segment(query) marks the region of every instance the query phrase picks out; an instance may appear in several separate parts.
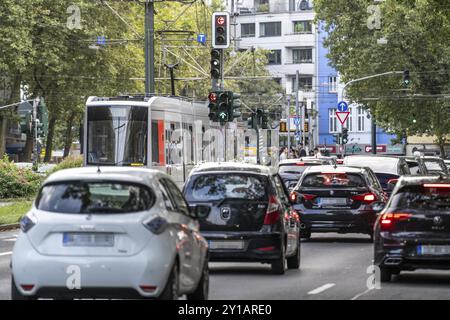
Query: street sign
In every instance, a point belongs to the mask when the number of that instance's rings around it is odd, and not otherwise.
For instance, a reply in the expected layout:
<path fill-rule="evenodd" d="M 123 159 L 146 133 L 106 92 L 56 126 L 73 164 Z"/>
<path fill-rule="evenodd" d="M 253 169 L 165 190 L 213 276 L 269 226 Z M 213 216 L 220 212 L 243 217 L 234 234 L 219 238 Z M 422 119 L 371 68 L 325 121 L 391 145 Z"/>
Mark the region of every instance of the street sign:
<path fill-rule="evenodd" d="M 294 117 L 294 124 L 297 126 L 301 125 L 300 124 L 300 118 L 296 117 L 295 119 Z"/>
<path fill-rule="evenodd" d="M 198 43 L 203 44 L 207 43 L 206 42 L 206 35 L 204 34 L 199 34 L 198 33 L 197 38 Z"/>
<path fill-rule="evenodd" d="M 344 101 L 342 101 L 338 103 L 338 111 L 341 112 L 347 112 L 348 110 L 348 104 Z"/>
<path fill-rule="evenodd" d="M 348 118 L 350 114 L 350 112 L 346 111 L 348 112 L 336 112 L 336 115 L 341 124 L 344 125 L 344 124 Z"/>
<path fill-rule="evenodd" d="M 100 45 L 104 45 L 102 46 L 106 45 L 106 37 L 104 36 L 97 36 L 97 44 Z"/>

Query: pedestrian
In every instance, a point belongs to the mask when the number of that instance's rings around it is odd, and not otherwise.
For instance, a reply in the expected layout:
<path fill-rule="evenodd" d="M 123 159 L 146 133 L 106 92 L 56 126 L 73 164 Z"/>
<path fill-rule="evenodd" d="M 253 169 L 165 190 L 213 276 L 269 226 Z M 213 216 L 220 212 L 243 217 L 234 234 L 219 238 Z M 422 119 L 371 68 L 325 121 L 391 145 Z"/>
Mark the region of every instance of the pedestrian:
<path fill-rule="evenodd" d="M 305 148 L 304 149 L 303 145 L 300 145 L 300 149 L 299 154 L 300 157 L 305 157 L 307 156 L 307 152 Z"/>
<path fill-rule="evenodd" d="M 286 147 L 283 147 L 281 150 L 281 151 L 279 159 L 280 161 L 285 160 L 288 158 L 288 154 L 287 154 L 288 152 Z"/>
<path fill-rule="evenodd" d="M 322 155 L 319 149 L 317 147 L 315 148 L 314 149 L 314 156 L 317 157 L 322 157 Z"/>

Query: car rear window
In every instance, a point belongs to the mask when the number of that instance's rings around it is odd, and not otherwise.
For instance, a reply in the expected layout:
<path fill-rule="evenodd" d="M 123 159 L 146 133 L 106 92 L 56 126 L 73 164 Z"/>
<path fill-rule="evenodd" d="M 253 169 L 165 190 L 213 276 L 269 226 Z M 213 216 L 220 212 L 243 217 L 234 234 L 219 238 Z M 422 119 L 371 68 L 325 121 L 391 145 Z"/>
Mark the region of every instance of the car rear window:
<path fill-rule="evenodd" d="M 366 187 L 365 181 L 360 174 L 352 173 L 313 173 L 307 175 L 303 180 L 301 184 L 302 187 L 313 188 L 318 188 L 341 187 Z"/>
<path fill-rule="evenodd" d="M 391 207 L 398 209 L 409 209 L 423 211 L 436 211 L 443 210 L 448 211 L 450 208 L 450 186 L 446 188 L 425 187 L 426 184 L 422 185 L 408 186 L 399 190 L 393 197 Z"/>
<path fill-rule="evenodd" d="M 254 200 L 258 200 L 260 201 L 267 200 L 266 186 L 268 185 L 268 181 L 266 177 L 262 176 L 243 174 L 205 174 L 194 176 L 185 189 L 184 193 L 187 201 L 213 201 L 222 200 L 228 198 Z"/>
<path fill-rule="evenodd" d="M 129 213 L 142 211 L 150 209 L 154 202 L 154 196 L 148 187 L 134 184 L 119 182 L 66 182 L 62 183 L 50 184 L 43 187 L 36 201 L 36 207 L 41 210 L 52 212 L 78 214 L 84 214 L 88 213 L 99 214 Z"/>
<path fill-rule="evenodd" d="M 435 171 L 446 172 L 446 168 L 442 164 L 440 161 L 430 160 L 425 160 L 424 163 L 428 171 Z"/>
<path fill-rule="evenodd" d="M 380 172 L 391 173 L 398 174 L 398 166 L 399 160 L 394 158 L 372 157 L 353 157 L 351 156 L 344 159 L 344 164 L 351 166 L 367 167 L 371 168 L 375 172 Z"/>
<path fill-rule="evenodd" d="M 306 169 L 307 168 L 313 166 L 319 166 L 323 164 L 321 163 L 302 163 L 304 162 L 297 164 L 280 164 L 279 169 L 279 174 L 297 174 L 301 175 Z"/>

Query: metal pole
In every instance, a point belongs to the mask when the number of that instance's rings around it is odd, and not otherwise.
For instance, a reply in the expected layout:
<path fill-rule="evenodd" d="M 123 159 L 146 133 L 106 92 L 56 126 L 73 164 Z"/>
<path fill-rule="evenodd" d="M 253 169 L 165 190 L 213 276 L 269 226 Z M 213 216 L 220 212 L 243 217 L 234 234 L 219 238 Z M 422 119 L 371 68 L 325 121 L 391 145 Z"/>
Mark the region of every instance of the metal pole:
<path fill-rule="evenodd" d="M 155 94 L 155 84 L 154 80 L 155 76 L 154 57 L 154 4 L 153 0 L 146 0 L 145 7 L 145 80 L 145 91 L 146 95 Z"/>
<path fill-rule="evenodd" d="M 372 150 L 372 154 L 377 154 L 377 142 L 376 131 L 377 127 L 376 125 L 375 118 L 372 114 L 371 121 L 372 119 L 371 126 L 371 132 Z"/>
<path fill-rule="evenodd" d="M 295 103 L 296 109 L 296 116 L 298 117 L 299 115 L 299 103 L 300 105 L 299 96 L 299 70 L 297 70 L 296 73 L 296 86 L 295 84 L 296 92 L 296 99 Z M 297 117 L 296 134 L 297 134 L 300 132 L 298 126 L 298 120 L 300 120 Z"/>
<path fill-rule="evenodd" d="M 290 148 L 290 99 L 288 96 L 287 103 L 286 113 L 287 125 L 287 145 L 288 151 Z"/>
<path fill-rule="evenodd" d="M 38 129 L 37 108 L 40 100 L 38 96 L 34 101 L 33 106 L 33 114 L 34 130 L 33 135 L 34 133 L 33 146 L 33 167 L 36 171 L 37 170 L 38 158 L 37 151 L 38 147 L 37 145 L 38 133 Z"/>

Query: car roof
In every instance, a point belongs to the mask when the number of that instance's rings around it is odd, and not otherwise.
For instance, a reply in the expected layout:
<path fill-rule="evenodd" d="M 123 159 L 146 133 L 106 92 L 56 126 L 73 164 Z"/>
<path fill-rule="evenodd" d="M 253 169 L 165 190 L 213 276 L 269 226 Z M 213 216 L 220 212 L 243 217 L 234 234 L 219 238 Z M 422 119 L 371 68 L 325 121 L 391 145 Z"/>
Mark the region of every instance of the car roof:
<path fill-rule="evenodd" d="M 450 176 L 448 175 L 430 175 L 426 176 L 401 176 L 398 182 L 397 187 L 402 187 L 406 185 L 419 185 L 425 183 L 450 183 Z"/>
<path fill-rule="evenodd" d="M 240 162 L 207 162 L 209 163 L 204 163 L 196 165 L 192 170 L 190 174 L 195 174 L 207 172 L 225 172 L 223 171 L 232 172 L 245 172 L 258 174 L 269 175 L 273 175 L 277 173 L 277 171 L 275 168 L 266 166 L 246 163 Z"/>
<path fill-rule="evenodd" d="M 160 171 L 146 168 L 126 167 L 109 167 L 105 166 L 97 167 L 89 166 L 91 167 L 85 167 L 61 170 L 51 175 L 44 181 L 44 185 L 46 184 L 70 181 L 88 180 L 109 181 L 117 181 L 144 184 L 151 187 L 151 180 L 158 177 L 167 176 Z"/>
<path fill-rule="evenodd" d="M 295 164 L 298 162 L 305 162 L 318 163 L 326 161 L 332 160 L 332 158 L 324 158 L 306 157 L 301 157 L 303 158 L 292 159 L 288 159 L 279 161 L 279 165 L 291 164 Z"/>
<path fill-rule="evenodd" d="M 368 171 L 368 168 L 362 167 L 344 166 L 340 165 L 338 166 L 328 165 L 324 165 L 322 166 L 318 166 L 308 167 L 305 171 L 304 173 L 313 173 L 324 172 L 335 173 L 333 172 L 339 173 L 343 172 L 348 173 L 362 173 Z"/>

